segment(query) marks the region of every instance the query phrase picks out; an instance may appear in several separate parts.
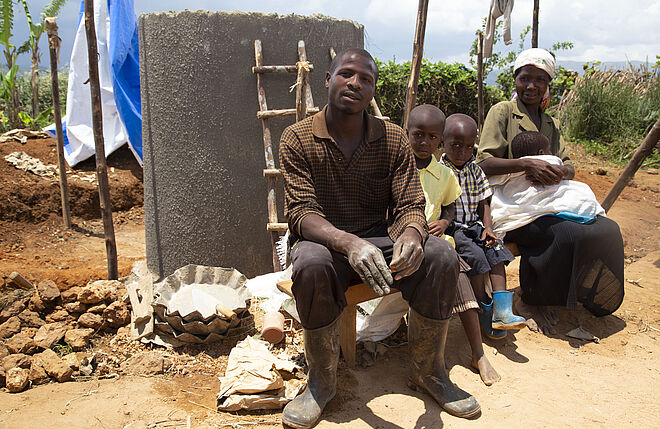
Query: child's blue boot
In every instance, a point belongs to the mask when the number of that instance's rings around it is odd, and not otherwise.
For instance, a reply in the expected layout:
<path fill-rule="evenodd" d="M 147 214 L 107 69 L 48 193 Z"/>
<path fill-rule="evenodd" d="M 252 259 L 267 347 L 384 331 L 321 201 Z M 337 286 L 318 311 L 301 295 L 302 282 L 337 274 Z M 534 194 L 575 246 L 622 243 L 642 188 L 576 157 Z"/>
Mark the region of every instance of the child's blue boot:
<path fill-rule="evenodd" d="M 493 329 L 492 325 L 493 307 L 493 301 L 492 298 L 488 304 L 487 304 L 477 300 L 481 310 L 479 314 L 479 320 L 481 328 L 482 334 L 487 337 L 494 340 L 500 340 L 506 338 L 506 331 L 498 329 Z"/>
<path fill-rule="evenodd" d="M 514 329 L 521 329 L 525 327 L 525 318 L 513 314 L 512 309 L 513 291 L 493 291 L 493 303 L 492 307 L 493 311 L 492 320 L 492 327 L 495 329 L 501 329 L 505 330 Z"/>

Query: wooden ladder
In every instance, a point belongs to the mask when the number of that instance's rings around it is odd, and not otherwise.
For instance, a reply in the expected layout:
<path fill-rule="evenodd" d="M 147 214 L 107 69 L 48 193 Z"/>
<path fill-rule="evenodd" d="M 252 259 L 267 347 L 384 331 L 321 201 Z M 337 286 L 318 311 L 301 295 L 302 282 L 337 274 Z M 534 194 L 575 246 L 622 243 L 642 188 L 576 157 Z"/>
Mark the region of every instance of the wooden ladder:
<path fill-rule="evenodd" d="M 319 112 L 319 107 L 313 107 L 312 91 L 308 82 L 308 73 L 313 70 L 313 65 L 309 63 L 307 59 L 304 41 L 300 40 L 298 44 L 298 62 L 294 65 L 263 65 L 262 45 L 260 40 L 255 40 L 254 44 L 255 52 L 255 65 L 251 70 L 256 75 L 259 110 L 256 115 L 262 122 L 264 150 L 266 168 L 262 171 L 267 183 L 267 199 L 268 221 L 266 228 L 270 234 L 272 250 L 273 271 L 280 271 L 284 268 L 280 264 L 277 249 L 277 243 L 280 238 L 280 233 L 286 232 L 288 228 L 287 223 L 278 222 L 275 191 L 277 179 L 282 175 L 281 170 L 276 168 L 273 155 L 271 133 L 269 123 L 270 118 L 296 115 L 296 123 L 309 115 Z M 296 86 L 296 108 L 290 109 L 284 109 L 268 110 L 264 85 L 264 74 L 270 73 L 297 73 Z"/>

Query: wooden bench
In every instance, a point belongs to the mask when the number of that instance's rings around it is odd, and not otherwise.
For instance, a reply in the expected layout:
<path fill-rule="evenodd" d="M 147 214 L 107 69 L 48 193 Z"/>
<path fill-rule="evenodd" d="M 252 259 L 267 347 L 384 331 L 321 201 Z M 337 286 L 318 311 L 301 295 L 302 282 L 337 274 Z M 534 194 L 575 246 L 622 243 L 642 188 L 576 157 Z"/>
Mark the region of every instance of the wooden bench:
<path fill-rule="evenodd" d="M 360 283 L 349 287 L 345 294 L 347 304 L 343 311 L 341 316 L 340 345 L 342 354 L 347 365 L 352 368 L 356 366 L 356 326 L 357 304 L 380 297 L 380 296 L 364 283 Z M 287 294 L 293 298 L 293 294 L 291 290 L 292 280 L 277 282 L 278 289 Z M 397 293 L 398 289 L 391 289 L 391 293 Z"/>

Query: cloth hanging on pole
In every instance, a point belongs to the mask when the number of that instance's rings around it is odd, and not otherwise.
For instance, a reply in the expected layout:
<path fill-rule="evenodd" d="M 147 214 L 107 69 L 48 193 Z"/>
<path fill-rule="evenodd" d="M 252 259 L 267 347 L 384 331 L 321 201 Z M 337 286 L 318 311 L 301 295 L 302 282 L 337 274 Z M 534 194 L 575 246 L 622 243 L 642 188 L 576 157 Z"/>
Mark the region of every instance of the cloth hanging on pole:
<path fill-rule="evenodd" d="M 494 42 L 496 19 L 503 16 L 503 39 L 505 44 L 508 45 L 512 43 L 511 34 L 511 14 L 514 4 L 514 0 L 491 0 L 488 17 L 487 18 L 484 38 L 483 51 L 483 58 L 488 58 L 492 56 L 492 50 Z"/>
<path fill-rule="evenodd" d="M 127 142 L 140 165 L 142 163 L 142 137 L 138 47 L 138 34 L 137 19 L 134 12 L 134 0 L 94 0 L 94 19 L 96 28 L 99 57 L 99 77 L 101 88 L 104 145 L 106 157 Z M 84 0 L 81 0 L 81 5 L 77 29 L 69 65 L 69 80 L 67 94 L 66 113 L 62 121 L 65 158 L 69 165 L 73 166 L 95 154 L 92 124 L 88 60 L 84 16 Z M 54 123 L 43 130 L 55 137 L 55 127 Z"/>

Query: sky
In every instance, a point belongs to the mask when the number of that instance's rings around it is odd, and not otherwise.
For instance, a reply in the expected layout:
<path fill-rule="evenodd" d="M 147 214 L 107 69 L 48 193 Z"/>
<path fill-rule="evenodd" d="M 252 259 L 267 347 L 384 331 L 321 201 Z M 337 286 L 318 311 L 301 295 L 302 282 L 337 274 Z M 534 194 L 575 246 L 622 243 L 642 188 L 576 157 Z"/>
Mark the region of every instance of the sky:
<path fill-rule="evenodd" d="M 539 25 L 539 47 L 550 48 L 554 42 L 569 41 L 574 43 L 573 50 L 556 52 L 558 61 L 601 62 L 646 61 L 656 63 L 656 55 L 660 55 L 660 0 L 629 0 L 624 2 L 612 0 L 540 0 Z M 134 0 L 136 14 L 160 11 L 178 11 L 183 9 L 221 11 L 253 11 L 308 15 L 318 13 L 339 18 L 348 18 L 365 26 L 365 48 L 381 61 L 394 60 L 398 62 L 411 59 L 418 0 L 215 0 Z M 470 47 L 488 12 L 490 0 L 471 0 L 453 1 L 430 0 L 423 57 L 435 61 L 468 63 Z M 61 63 L 68 63 L 78 20 L 81 0 L 69 0 L 58 17 L 59 34 L 62 39 Z M 531 25 L 533 0 L 516 0 L 511 19 L 512 36 L 515 47 L 521 33 L 527 25 Z M 28 36 L 26 20 L 22 8 L 14 13 L 14 45 L 20 45 Z M 33 19 L 50 0 L 28 0 Z M 45 34 L 41 37 L 40 48 L 42 54 L 41 67 L 48 67 L 48 53 L 47 38 Z M 19 61 L 21 66 L 29 66 L 29 55 L 25 54 Z M 505 50 L 501 41 L 496 45 L 495 50 Z M 528 38 L 526 48 L 531 46 Z"/>

